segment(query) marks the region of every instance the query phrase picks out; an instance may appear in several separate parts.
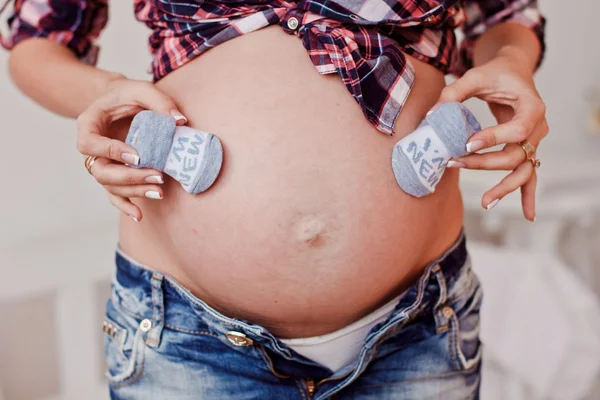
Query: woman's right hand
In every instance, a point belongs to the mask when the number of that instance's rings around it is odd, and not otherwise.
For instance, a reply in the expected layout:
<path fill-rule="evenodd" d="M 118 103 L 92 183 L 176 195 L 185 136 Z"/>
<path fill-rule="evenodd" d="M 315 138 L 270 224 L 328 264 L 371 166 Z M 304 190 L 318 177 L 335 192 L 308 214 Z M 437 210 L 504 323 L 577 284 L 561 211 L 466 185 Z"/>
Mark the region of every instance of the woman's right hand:
<path fill-rule="evenodd" d="M 121 141 L 112 137 L 119 120 L 132 116 L 145 109 L 172 116 L 180 126 L 188 122 L 170 97 L 160 91 L 151 82 L 130 80 L 123 77 L 111 81 L 104 92 L 77 118 L 78 129 L 77 148 L 84 156 L 96 156 L 97 158 L 90 169 L 90 173 L 107 191 L 111 204 L 136 221 L 140 221 L 142 217 L 141 210 L 129 199 L 137 197 L 144 197 L 160 200 L 163 196 L 163 191 L 160 185 L 164 182 L 162 172 L 150 169 L 139 169 L 130 167 L 124 164 L 138 165 L 139 157 L 135 149 Z"/>

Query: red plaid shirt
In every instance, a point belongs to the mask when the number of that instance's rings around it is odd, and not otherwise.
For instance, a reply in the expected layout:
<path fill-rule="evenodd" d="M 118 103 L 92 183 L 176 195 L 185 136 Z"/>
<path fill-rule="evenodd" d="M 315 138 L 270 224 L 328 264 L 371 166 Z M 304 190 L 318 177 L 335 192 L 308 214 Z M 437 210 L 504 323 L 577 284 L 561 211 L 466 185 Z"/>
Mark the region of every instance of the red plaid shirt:
<path fill-rule="evenodd" d="M 445 73 L 461 74 L 472 66 L 472 49 L 475 39 L 487 29 L 500 22 L 511 22 L 524 25 L 537 33 L 543 48 L 544 19 L 537 10 L 537 0 L 239 0 L 189 0 L 185 1 L 153 0 L 134 0 L 135 16 L 153 30 L 148 44 L 153 55 L 152 69 L 155 81 L 213 47 L 228 40 L 273 24 L 279 24 L 287 33 L 299 36 L 319 74 L 338 73 L 352 96 L 359 104 L 368 120 L 382 132 L 392 135 L 394 123 L 413 85 L 415 74 L 404 53 L 431 64 Z M 9 35 L 0 38 L 3 46 L 9 48 L 29 37 L 45 37 L 65 45 L 90 65 L 96 62 L 97 48 L 94 43 L 107 21 L 107 0 L 15 0 L 12 14 L 8 17 Z M 460 47 L 456 43 L 454 30 L 461 27 L 465 37 Z"/>

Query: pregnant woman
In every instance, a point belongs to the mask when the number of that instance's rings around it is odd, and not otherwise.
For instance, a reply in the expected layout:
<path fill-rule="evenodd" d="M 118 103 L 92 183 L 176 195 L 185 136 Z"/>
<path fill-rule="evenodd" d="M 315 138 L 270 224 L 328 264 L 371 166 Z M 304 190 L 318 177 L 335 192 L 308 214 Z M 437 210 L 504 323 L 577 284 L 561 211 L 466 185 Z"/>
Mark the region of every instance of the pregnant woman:
<path fill-rule="evenodd" d="M 433 194 L 417 199 L 399 189 L 390 164 L 394 144 L 415 129 L 435 103 L 478 97 L 487 102 L 500 124 L 473 135 L 466 148 L 473 154 L 451 161 L 451 167 L 512 171 L 482 198 L 482 207 L 489 209 L 508 193 L 521 188 L 525 218 L 534 221 L 535 165 L 531 156 L 547 131 L 544 106 L 531 78 L 543 55 L 543 21 L 533 0 L 203 0 L 135 0 L 135 16 L 152 30 L 150 45 L 154 83 L 136 81 L 93 67 L 98 48 L 93 44 L 107 20 L 107 1 L 17 0 L 9 20 L 10 32 L 1 42 L 12 51 L 9 68 L 14 81 L 27 95 L 55 113 L 78 118 L 78 150 L 87 157 L 86 168 L 107 189 L 110 202 L 122 211 L 115 277 L 103 327 L 111 396 L 116 399 L 477 399 L 482 348 L 478 339 L 481 290 L 469 263 L 462 231 L 463 209 L 458 184 L 458 168 L 449 168 Z M 220 176 L 208 191 L 193 196 L 163 172 L 129 167 L 140 160 L 134 149 L 124 143 L 132 116 L 145 108 L 174 118 L 178 124 L 212 133 L 222 142 L 224 158 Z M 444 74 L 451 72 L 462 78 L 445 88 Z M 461 28 L 466 36 L 459 47 L 453 29 Z M 501 150 L 475 154 L 498 144 L 506 144 Z"/>

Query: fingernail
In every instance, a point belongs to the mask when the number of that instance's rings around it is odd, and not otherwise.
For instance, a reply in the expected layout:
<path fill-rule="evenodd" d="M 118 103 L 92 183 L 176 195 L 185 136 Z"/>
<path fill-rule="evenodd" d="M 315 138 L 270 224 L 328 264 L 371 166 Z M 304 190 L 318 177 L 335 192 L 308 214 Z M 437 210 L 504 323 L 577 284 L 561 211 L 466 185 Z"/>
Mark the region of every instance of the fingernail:
<path fill-rule="evenodd" d="M 465 167 L 465 164 L 461 162 L 452 160 L 449 160 L 447 164 L 447 167 L 450 168 L 461 168 Z"/>
<path fill-rule="evenodd" d="M 159 192 L 155 191 L 149 191 L 145 192 L 145 197 L 152 199 L 162 199 L 162 197 Z"/>
<path fill-rule="evenodd" d="M 184 124 L 187 123 L 187 118 L 177 110 L 176 111 L 175 109 L 170 111 L 171 115 L 176 121 L 176 122 L 183 121 L 184 121 Z"/>
<path fill-rule="evenodd" d="M 535 222 L 536 220 L 536 216 L 534 216 L 532 222 Z"/>
<path fill-rule="evenodd" d="M 435 104 L 434 105 L 426 114 L 426 116 L 428 116 L 433 113 L 436 109 L 440 107 L 442 103 L 439 103 L 439 102 Z"/>
<path fill-rule="evenodd" d="M 139 163 L 139 156 L 136 155 L 131 153 L 123 153 L 121 157 L 124 162 L 130 165 L 136 165 L 136 167 Z"/>
<path fill-rule="evenodd" d="M 470 153 L 475 152 L 484 148 L 486 143 L 481 140 L 475 140 L 466 144 L 466 151 Z"/>
<path fill-rule="evenodd" d="M 139 222 L 139 220 L 135 217 L 131 215 L 127 214 L 125 214 L 136 222 Z"/>
<path fill-rule="evenodd" d="M 496 205 L 499 201 L 499 199 L 497 199 L 493 200 L 491 203 L 490 202 L 486 208 L 486 210 L 490 210 L 496 206 Z"/>
<path fill-rule="evenodd" d="M 149 176 L 145 178 L 145 182 L 150 183 L 163 184 L 164 182 L 162 176 L 158 175 L 160 176 Z"/>

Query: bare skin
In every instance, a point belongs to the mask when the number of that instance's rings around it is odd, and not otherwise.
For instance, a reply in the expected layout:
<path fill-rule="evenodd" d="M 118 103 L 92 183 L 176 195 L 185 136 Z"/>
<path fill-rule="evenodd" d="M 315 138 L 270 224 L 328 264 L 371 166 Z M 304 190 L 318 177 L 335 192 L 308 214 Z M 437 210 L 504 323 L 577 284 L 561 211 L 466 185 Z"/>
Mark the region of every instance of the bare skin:
<path fill-rule="evenodd" d="M 507 179 L 483 195 L 482 206 L 522 186 L 525 217 L 534 219 L 535 174 L 516 143 L 527 137 L 536 146 L 547 131 L 542 112 L 524 113 L 520 99 L 530 106 L 536 90 L 530 80 L 540 46 L 531 32 L 512 23 L 487 31 L 476 44 L 475 63 L 482 66 L 445 89 L 441 71 L 410 58 L 417 75 L 415 87 L 396 123 L 396 136 L 388 137 L 369 124 L 337 76 L 321 76 L 313 68 L 299 40 L 274 26 L 237 38 L 215 48 L 165 77 L 153 87 L 123 82 L 123 77 L 81 65 L 67 50 L 42 40 L 28 40 L 16 47 L 11 58 L 13 78 L 25 92 L 47 107 L 64 115 L 79 115 L 79 150 L 84 154 L 100 156 L 91 173 L 105 186 L 114 205 L 142 222 L 123 216 L 120 226 L 121 248 L 136 260 L 173 277 L 223 314 L 261 324 L 279 337 L 311 336 L 331 332 L 363 316 L 407 287 L 429 262 L 437 257 L 456 240 L 462 225 L 462 206 L 456 169 L 448 169 L 434 194 L 418 200 L 404 193 L 395 182 L 391 168 L 392 145 L 413 130 L 438 99 L 449 100 L 487 95 L 501 124 L 475 135 L 488 146 L 498 143 L 511 143 L 502 152 L 468 156 L 459 160 L 465 168 L 514 170 Z M 165 176 L 163 184 L 148 184 L 147 177 L 163 175 L 151 170 L 133 170 L 122 165 L 124 153 L 133 151 L 121 142 L 126 134 L 128 119 L 119 119 L 146 107 L 172 116 L 174 109 L 187 117 L 189 125 L 217 134 L 224 145 L 225 161 L 221 175 L 211 190 L 197 196 L 188 195 L 177 183 Z M 58 94 L 61 78 L 79 77 L 83 87 L 68 85 L 68 100 Z M 163 194 L 162 201 L 142 198 L 147 189 Z M 45 55 L 45 70 L 31 71 L 37 64 L 31 60 Z M 104 88 L 114 84 L 121 91 L 106 97 Z M 39 85 L 28 85 L 27 75 L 41 76 Z M 492 96 L 512 85 L 516 88 L 503 97 Z M 504 79 L 498 88 L 490 88 L 496 76 Z M 44 80 L 44 74 L 53 73 L 52 79 Z"/>
<path fill-rule="evenodd" d="M 192 126 L 217 134 L 225 146 L 226 163 L 215 186 L 204 194 L 192 197 L 170 178 L 164 185 L 164 200 L 135 200 L 145 218 L 138 224 L 125 217 L 121 224 L 121 246 L 125 252 L 150 267 L 173 276 L 203 300 L 225 314 L 259 323 L 281 338 L 323 334 L 347 325 L 403 290 L 428 262 L 438 256 L 456 240 L 462 225 L 462 207 L 455 170 L 446 175 L 434 195 L 419 200 L 404 193 L 396 184 L 391 168 L 392 145 L 415 128 L 438 98 L 445 84 L 441 71 L 412 59 L 417 75 L 416 85 L 396 124 L 396 136 L 389 137 L 370 126 L 338 77 L 318 75 L 299 40 L 274 26 L 223 44 L 167 76 L 156 85 L 173 98 Z M 234 53 L 240 61 L 228 63 Z"/>

